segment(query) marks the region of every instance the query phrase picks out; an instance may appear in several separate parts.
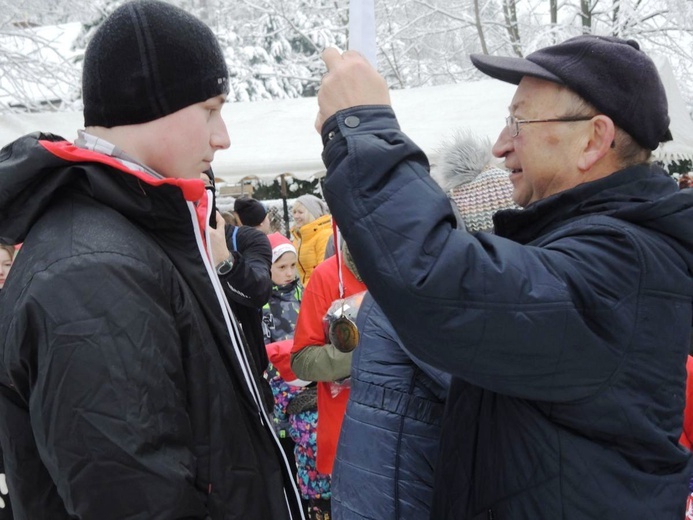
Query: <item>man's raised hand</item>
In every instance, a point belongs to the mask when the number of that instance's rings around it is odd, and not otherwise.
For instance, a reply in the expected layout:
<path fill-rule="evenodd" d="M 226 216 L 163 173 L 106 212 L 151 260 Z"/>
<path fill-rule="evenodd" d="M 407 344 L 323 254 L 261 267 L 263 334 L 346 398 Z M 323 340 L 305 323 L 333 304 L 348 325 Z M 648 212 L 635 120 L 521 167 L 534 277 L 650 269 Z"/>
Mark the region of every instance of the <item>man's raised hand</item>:
<path fill-rule="evenodd" d="M 338 111 L 352 107 L 366 105 L 391 105 L 389 91 L 385 80 L 360 53 L 353 51 L 346 51 L 342 53 L 335 48 L 326 48 L 321 57 L 326 65 L 327 71 L 323 76 L 318 94 L 319 111 L 315 122 L 316 130 L 320 132 L 325 121 Z"/>

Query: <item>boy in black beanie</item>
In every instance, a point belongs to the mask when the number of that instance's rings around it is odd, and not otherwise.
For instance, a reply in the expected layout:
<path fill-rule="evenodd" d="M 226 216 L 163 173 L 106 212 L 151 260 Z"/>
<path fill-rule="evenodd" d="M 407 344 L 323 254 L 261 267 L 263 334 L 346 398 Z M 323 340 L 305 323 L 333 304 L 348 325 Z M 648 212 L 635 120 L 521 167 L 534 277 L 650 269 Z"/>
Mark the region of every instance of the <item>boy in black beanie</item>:
<path fill-rule="evenodd" d="M 0 151 L 0 243 L 24 243 L 1 295 L 4 302 L 0 307 L 0 433 L 9 490 L 16 518 L 149 518 L 236 518 L 289 520 L 303 517 L 296 489 L 261 401 L 256 373 L 212 262 L 209 224 L 215 204 L 200 175 L 209 168 L 216 151 L 230 146 L 228 134 L 220 113 L 228 92 L 228 74 L 222 50 L 210 29 L 185 11 L 158 0 L 135 0 L 116 9 L 97 30 L 85 53 L 83 80 L 85 127 L 74 144 L 54 135 L 35 133 L 19 139 Z"/>

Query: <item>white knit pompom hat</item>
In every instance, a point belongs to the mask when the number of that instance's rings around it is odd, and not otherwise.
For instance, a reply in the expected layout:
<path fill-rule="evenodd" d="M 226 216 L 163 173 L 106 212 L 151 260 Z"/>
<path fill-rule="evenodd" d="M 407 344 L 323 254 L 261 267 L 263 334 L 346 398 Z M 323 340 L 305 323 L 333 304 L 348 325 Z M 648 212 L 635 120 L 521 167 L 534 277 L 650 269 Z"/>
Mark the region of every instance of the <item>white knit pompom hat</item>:
<path fill-rule="evenodd" d="M 471 232 L 485 231 L 493 232 L 493 214 L 502 209 L 519 208 L 512 200 L 513 186 L 509 179 L 508 171 L 492 166 L 491 144 L 488 139 L 478 137 L 468 130 L 460 130 L 440 148 L 438 163 L 433 167 L 431 175 L 452 200 L 458 209 L 467 230 Z"/>

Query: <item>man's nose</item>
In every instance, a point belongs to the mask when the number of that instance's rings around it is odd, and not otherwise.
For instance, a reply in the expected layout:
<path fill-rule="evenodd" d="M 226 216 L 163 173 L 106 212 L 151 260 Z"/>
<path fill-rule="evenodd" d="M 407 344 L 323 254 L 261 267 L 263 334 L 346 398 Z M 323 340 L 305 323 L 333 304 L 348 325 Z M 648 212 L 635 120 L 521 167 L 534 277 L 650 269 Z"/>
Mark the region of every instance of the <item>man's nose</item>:
<path fill-rule="evenodd" d="M 495 143 L 492 148 L 492 152 L 495 157 L 502 158 L 506 156 L 513 148 L 514 141 L 510 134 L 507 126 L 504 126 L 499 135 Z"/>

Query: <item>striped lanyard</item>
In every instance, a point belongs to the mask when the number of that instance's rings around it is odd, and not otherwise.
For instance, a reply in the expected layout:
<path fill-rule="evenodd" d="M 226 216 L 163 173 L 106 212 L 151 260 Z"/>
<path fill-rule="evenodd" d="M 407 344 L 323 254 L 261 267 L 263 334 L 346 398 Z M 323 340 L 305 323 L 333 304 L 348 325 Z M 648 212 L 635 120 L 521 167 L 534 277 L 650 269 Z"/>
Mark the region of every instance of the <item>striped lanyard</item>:
<path fill-rule="evenodd" d="M 332 219 L 333 234 L 333 238 L 335 246 L 335 250 L 337 259 L 337 264 L 339 280 L 339 295 L 340 299 L 344 299 L 345 291 L 343 277 L 342 265 L 341 246 L 341 234 L 338 228 L 334 219 Z"/>

